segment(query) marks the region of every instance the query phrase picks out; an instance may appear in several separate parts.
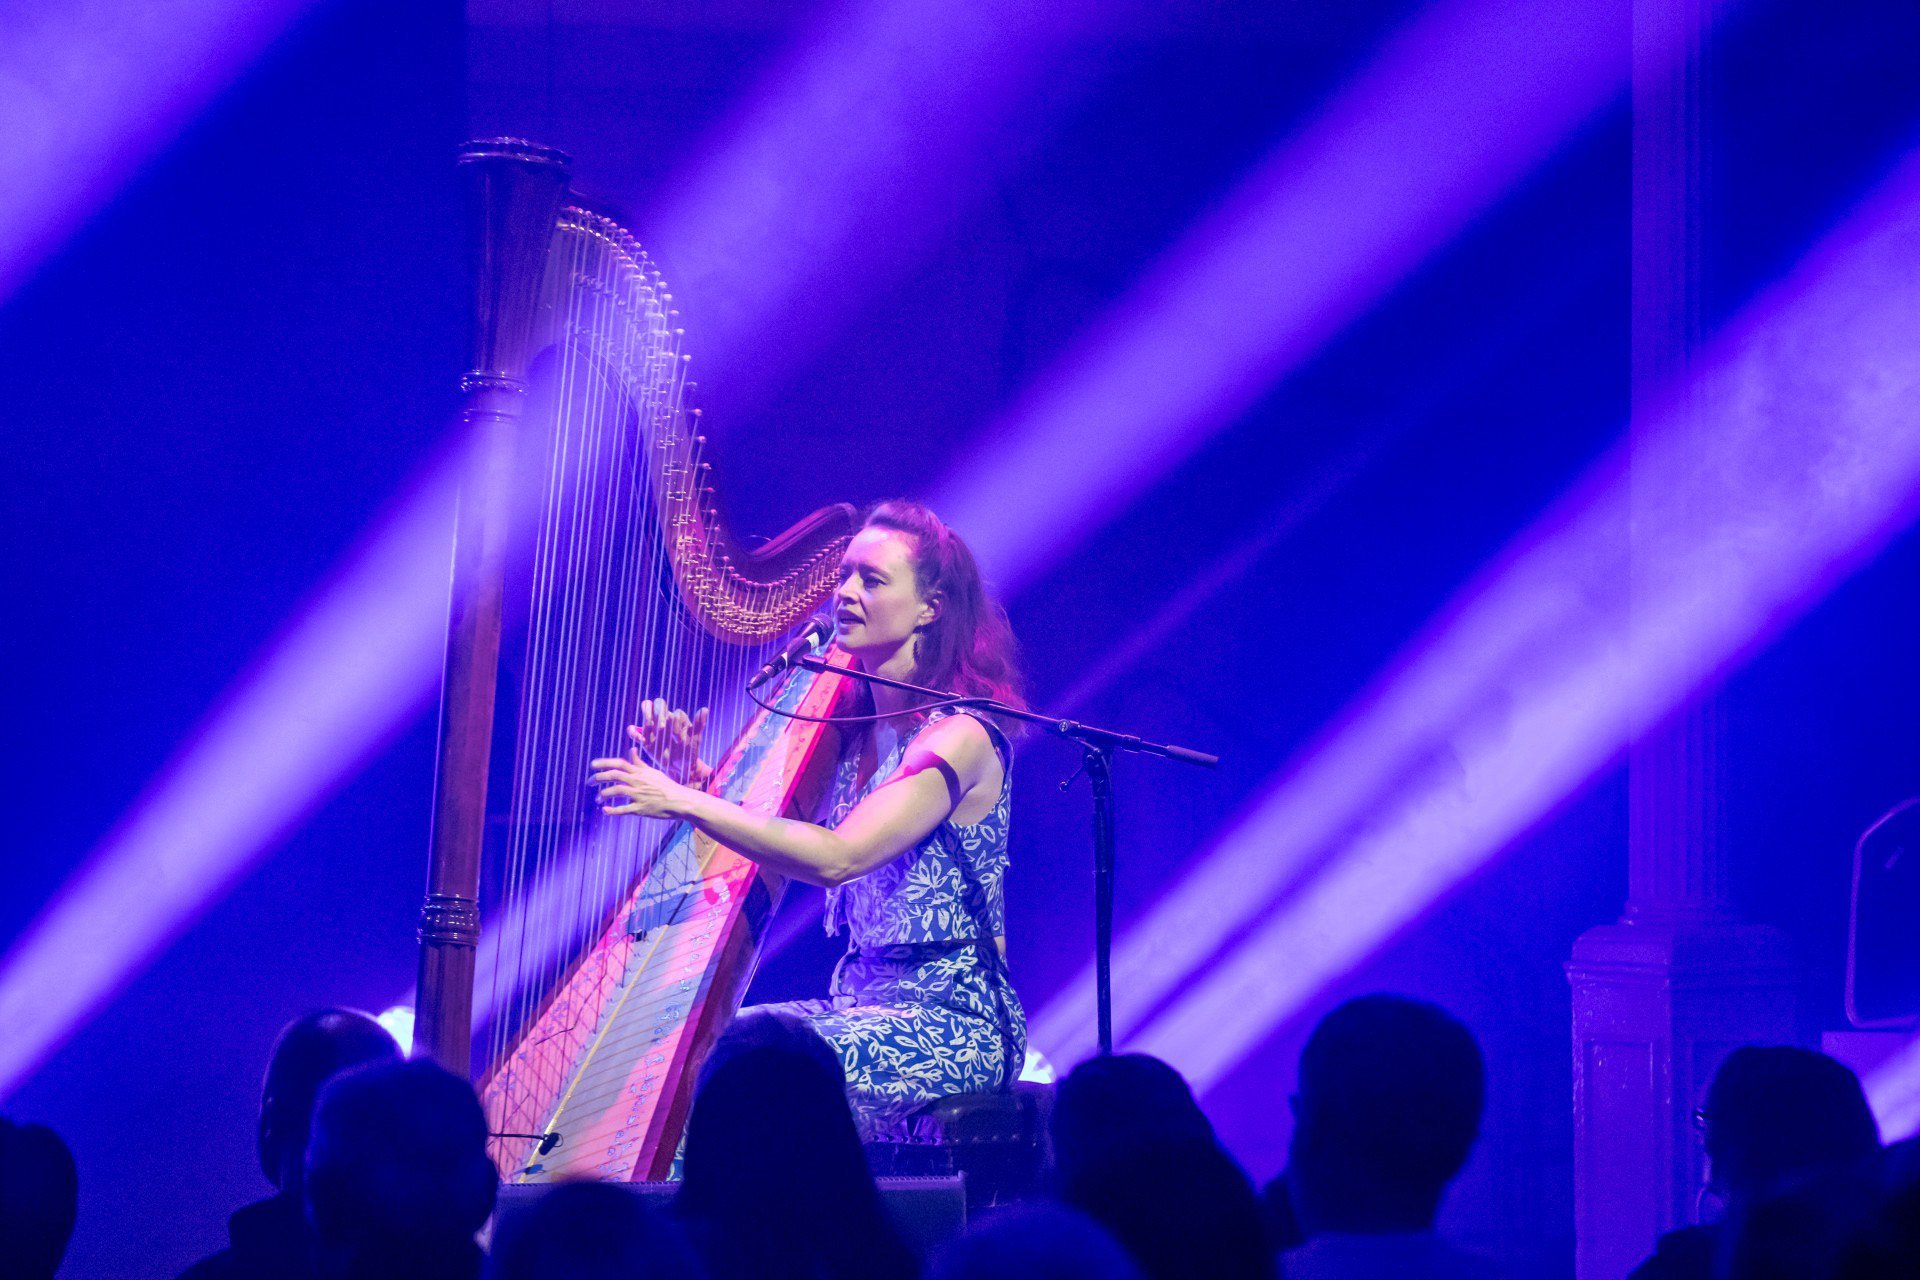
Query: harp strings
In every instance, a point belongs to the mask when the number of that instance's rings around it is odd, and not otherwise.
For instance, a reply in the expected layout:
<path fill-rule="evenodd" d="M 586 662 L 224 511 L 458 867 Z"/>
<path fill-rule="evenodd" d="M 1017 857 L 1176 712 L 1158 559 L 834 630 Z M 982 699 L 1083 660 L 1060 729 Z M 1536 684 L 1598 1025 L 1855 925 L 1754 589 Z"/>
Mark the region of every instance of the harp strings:
<path fill-rule="evenodd" d="M 559 321 L 560 339 L 552 372 L 553 435 L 545 460 L 544 493 L 533 549 L 525 655 L 522 667 L 505 877 L 507 924 L 511 934 L 492 973 L 490 1059 L 497 1059 L 512 1028 L 523 1024 L 541 977 L 537 940 L 562 924 L 552 904 L 578 895 L 553 883 L 554 829 L 550 812 L 550 780 L 541 776 L 560 752 L 552 741 L 560 732 L 556 662 L 569 630 L 564 558 L 570 540 L 562 536 L 569 479 L 568 456 L 575 435 L 578 368 L 570 336 L 581 329 L 584 294 L 565 289 L 566 309 Z M 584 245 L 577 240 L 562 240 L 566 279 L 581 274 Z M 549 886 L 549 893 L 535 895 L 535 885 Z"/>
<path fill-rule="evenodd" d="M 542 492 L 534 532 L 507 831 L 492 926 L 501 939 L 482 1005 L 491 1012 L 487 1060 L 498 1066 L 571 967 L 571 956 L 604 922 L 657 854 L 664 833 L 659 824 L 603 819 L 585 782 L 587 759 L 624 750 L 642 698 L 663 696 L 671 706 L 708 707 L 707 756 L 742 732 L 751 708 L 737 692 L 767 646 L 727 643 L 693 622 L 678 598 L 671 541 L 710 530 L 698 414 L 683 407 L 692 385 L 665 287 L 648 265 L 590 226 L 563 222 L 553 258 L 554 348 L 548 375 L 553 410 L 550 441 L 534 487 Z M 562 1054 L 547 1063 L 523 1057 L 518 1070 L 562 1071 Z M 759 587 L 743 603 L 764 610 L 774 593 Z"/>

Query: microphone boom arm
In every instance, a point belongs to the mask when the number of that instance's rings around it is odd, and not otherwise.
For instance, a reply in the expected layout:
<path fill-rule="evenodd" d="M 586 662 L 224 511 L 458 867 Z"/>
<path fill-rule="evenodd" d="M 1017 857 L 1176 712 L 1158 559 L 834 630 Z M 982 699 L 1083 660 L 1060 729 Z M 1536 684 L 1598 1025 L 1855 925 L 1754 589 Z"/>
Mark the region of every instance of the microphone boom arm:
<path fill-rule="evenodd" d="M 1220 757 L 1184 747 L 1151 742 L 1139 737 L 1007 705 L 994 699 L 951 694 L 845 667 L 835 667 L 803 653 L 789 663 L 817 671 L 827 671 L 866 682 L 922 695 L 946 705 L 969 707 L 1039 726 L 1051 734 L 1077 742 L 1084 752 L 1082 769 L 1089 777 L 1094 803 L 1092 828 L 1094 859 L 1096 1000 L 1099 1053 L 1104 1057 L 1113 1053 L 1111 970 L 1115 844 L 1115 808 L 1111 774 L 1112 755 L 1123 750 L 1210 768 L 1217 767 Z"/>

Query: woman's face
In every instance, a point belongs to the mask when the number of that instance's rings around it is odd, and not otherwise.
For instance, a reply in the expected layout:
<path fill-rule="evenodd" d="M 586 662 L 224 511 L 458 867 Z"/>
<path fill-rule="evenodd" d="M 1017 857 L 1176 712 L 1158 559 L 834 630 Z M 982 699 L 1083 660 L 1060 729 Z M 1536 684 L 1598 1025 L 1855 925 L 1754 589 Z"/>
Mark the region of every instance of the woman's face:
<path fill-rule="evenodd" d="M 895 530 L 868 526 L 855 536 L 842 558 L 839 583 L 832 600 L 837 641 L 872 670 L 908 645 L 916 629 L 932 621 L 936 607 L 921 598 L 912 560 L 914 547 L 911 537 Z"/>

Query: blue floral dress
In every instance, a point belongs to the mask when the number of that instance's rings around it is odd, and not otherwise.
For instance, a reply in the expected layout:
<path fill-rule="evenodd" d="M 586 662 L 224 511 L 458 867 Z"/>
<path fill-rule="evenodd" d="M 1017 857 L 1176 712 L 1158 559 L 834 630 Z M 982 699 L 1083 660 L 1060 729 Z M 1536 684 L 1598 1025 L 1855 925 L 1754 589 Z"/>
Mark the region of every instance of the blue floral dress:
<path fill-rule="evenodd" d="M 851 947 L 836 967 L 828 998 L 763 1006 L 802 1017 L 827 1039 L 842 1059 L 854 1112 L 865 1141 L 912 1141 L 916 1110 L 948 1094 L 1008 1090 L 1018 1077 L 1025 1054 L 1026 1019 L 994 940 L 1004 935 L 1003 883 L 1007 864 L 1012 765 L 1007 741 L 996 725 L 980 716 L 1003 760 L 1003 781 L 996 807 L 976 824 L 944 823 L 904 854 L 827 894 L 826 923 L 829 934 L 848 929 Z M 842 760 L 830 795 L 827 825 L 836 827 L 863 798 L 894 775 L 917 730 L 901 739 L 861 788 L 857 752 Z M 935 711 L 920 728 L 948 714 Z"/>

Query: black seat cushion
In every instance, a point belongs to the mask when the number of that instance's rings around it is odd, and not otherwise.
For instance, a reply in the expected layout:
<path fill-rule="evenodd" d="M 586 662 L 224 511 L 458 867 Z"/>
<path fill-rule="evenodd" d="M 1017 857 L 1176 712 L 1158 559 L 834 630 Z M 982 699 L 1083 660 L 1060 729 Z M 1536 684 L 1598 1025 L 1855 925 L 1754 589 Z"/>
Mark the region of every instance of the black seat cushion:
<path fill-rule="evenodd" d="M 916 1115 L 915 1137 L 949 1146 L 1009 1145 L 1028 1146 L 1038 1143 L 1040 1108 L 1032 1092 L 1024 1089 L 1009 1093 L 979 1093 L 950 1095 L 925 1105 Z"/>

